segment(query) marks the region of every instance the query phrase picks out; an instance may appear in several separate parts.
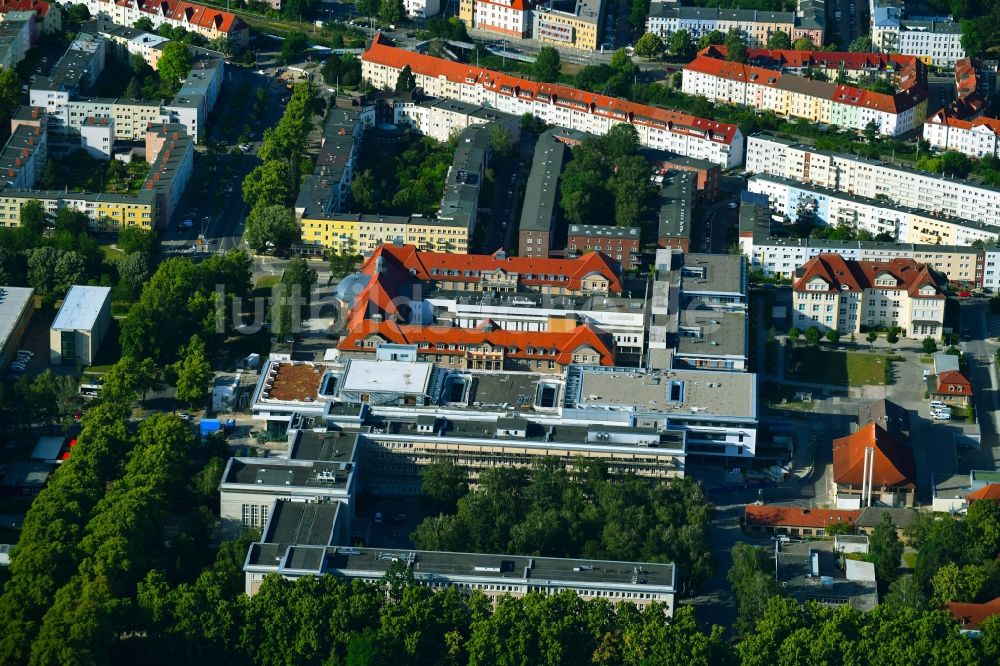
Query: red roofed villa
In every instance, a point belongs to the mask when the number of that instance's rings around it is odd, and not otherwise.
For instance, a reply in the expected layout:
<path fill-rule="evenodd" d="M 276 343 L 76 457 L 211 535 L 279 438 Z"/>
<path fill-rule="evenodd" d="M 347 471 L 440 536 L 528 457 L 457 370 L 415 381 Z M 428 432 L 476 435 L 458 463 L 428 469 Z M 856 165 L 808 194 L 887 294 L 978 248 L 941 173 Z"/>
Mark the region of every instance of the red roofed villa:
<path fill-rule="evenodd" d="M 1000 614 L 1000 596 L 988 602 L 980 603 L 948 602 L 944 608 L 960 623 L 960 631 L 964 634 L 972 634 L 978 637 L 980 624 L 989 618 Z"/>
<path fill-rule="evenodd" d="M 876 505 L 895 507 L 913 507 L 916 489 L 915 474 L 915 463 L 912 452 L 909 448 L 898 441 L 882 427 L 873 422 L 862 427 L 853 434 L 833 440 L 833 468 L 835 488 L 838 504 L 850 508 L 860 500 L 860 507 Z"/>
<path fill-rule="evenodd" d="M 950 370 L 938 374 L 936 380 L 936 387 L 933 393 L 934 397 L 939 398 L 947 402 L 955 402 L 963 404 L 969 404 L 973 395 L 973 390 L 971 382 L 964 374 L 956 370 Z"/>
<path fill-rule="evenodd" d="M 823 536 L 830 525 L 846 524 L 852 527 L 861 514 L 861 510 L 833 509 L 818 509 L 765 505 L 747 505 L 745 509 L 744 528 L 748 533 L 765 534 L 785 534 L 797 536 Z"/>
<path fill-rule="evenodd" d="M 793 283 L 794 325 L 802 331 L 814 326 L 823 331 L 836 330 L 842 335 L 859 334 L 873 328 L 899 326 L 902 330 L 901 336 L 913 339 L 938 338 L 943 330 L 945 293 L 941 286 L 945 280 L 926 266 L 910 259 L 898 258 L 885 262 L 845 259 L 837 253 L 815 255 L 799 269 Z"/>

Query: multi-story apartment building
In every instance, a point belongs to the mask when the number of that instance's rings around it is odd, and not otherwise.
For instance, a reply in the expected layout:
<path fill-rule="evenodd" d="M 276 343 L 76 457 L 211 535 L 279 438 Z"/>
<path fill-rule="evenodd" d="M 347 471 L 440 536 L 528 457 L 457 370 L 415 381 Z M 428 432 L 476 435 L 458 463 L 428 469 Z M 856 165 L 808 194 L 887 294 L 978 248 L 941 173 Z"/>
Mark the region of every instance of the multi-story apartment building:
<path fill-rule="evenodd" d="M 532 36 L 540 43 L 593 51 L 597 50 L 600 44 L 601 30 L 604 21 L 607 4 L 604 0 L 563 0 L 556 2 L 538 3 L 533 11 L 532 24 Z"/>
<path fill-rule="evenodd" d="M 530 0 L 460 0 L 459 9 L 459 17 L 469 29 L 493 33 L 497 35 L 522 39 L 530 36 L 532 27 L 532 10 L 535 4 Z"/>
<path fill-rule="evenodd" d="M 566 257 L 575 257 L 591 251 L 604 253 L 621 264 L 622 270 L 626 271 L 638 268 L 641 262 L 641 229 L 637 227 L 622 227 L 603 225 L 574 225 L 569 226 L 567 233 Z"/>
<path fill-rule="evenodd" d="M 157 199 L 158 227 L 162 229 L 168 225 L 187 187 L 193 169 L 195 148 L 193 137 L 187 134 L 182 124 L 165 124 L 150 125 L 147 132 L 145 149 L 146 160 L 150 165 L 150 171 L 142 188 L 154 192 Z"/>
<path fill-rule="evenodd" d="M 1000 153 L 1000 119 L 982 116 L 969 120 L 964 120 L 954 115 L 947 106 L 928 117 L 923 127 L 923 137 L 932 147 L 942 150 L 960 152 L 971 157 L 978 158 L 989 155 L 996 156 Z"/>
<path fill-rule="evenodd" d="M 753 48 L 766 48 L 769 38 L 776 32 L 785 32 L 793 41 L 805 36 L 818 45 L 823 45 L 825 33 L 825 14 L 821 11 L 815 11 L 809 2 L 800 2 L 796 12 L 783 12 L 682 6 L 672 1 L 659 1 L 651 4 L 646 23 L 646 31 L 654 33 L 666 42 L 676 31 L 685 30 L 696 43 L 701 37 L 715 30 L 726 33 L 731 29 L 738 30 L 747 46 Z"/>
<path fill-rule="evenodd" d="M 558 186 L 561 172 L 569 155 L 569 147 L 557 136 L 558 128 L 553 128 L 541 133 L 536 143 L 531 168 L 526 182 L 518 231 L 518 254 L 523 257 L 549 258 L 550 250 L 558 248 L 561 244 L 561 235 L 556 227 L 559 219 L 558 210 Z"/>
<path fill-rule="evenodd" d="M 403 0 L 404 10 L 407 16 L 413 18 L 428 18 L 439 15 L 441 11 L 441 5 L 440 0 Z"/>
<path fill-rule="evenodd" d="M 451 99 L 417 97 L 413 99 L 400 98 L 391 100 L 394 123 L 407 125 L 424 135 L 441 142 L 446 142 L 463 130 L 478 125 L 483 125 L 492 123 L 501 125 L 512 139 L 516 140 L 520 132 L 520 117 L 480 105 L 463 102 Z"/>
<path fill-rule="evenodd" d="M 836 254 L 820 254 L 807 261 L 793 283 L 793 299 L 794 325 L 802 330 L 815 326 L 823 331 L 835 330 L 844 335 L 862 333 L 862 329 L 901 327 L 904 338 L 919 339 L 929 336 L 936 339 L 943 331 L 945 295 L 935 276 L 926 266 L 909 259 L 896 259 L 886 262 L 847 260 Z"/>
<path fill-rule="evenodd" d="M 978 221 L 989 226 L 1000 226 L 1000 189 L 967 181 L 893 165 L 885 162 L 819 150 L 765 133 L 752 136 L 748 141 L 746 167 L 749 172 L 769 174 L 806 182 L 862 197 L 881 200 L 947 217 Z"/>
<path fill-rule="evenodd" d="M 334 213 L 329 215 L 303 215 L 300 221 L 301 231 L 301 240 L 304 245 L 316 245 L 337 251 L 366 255 L 372 253 L 383 243 L 396 243 L 415 246 L 428 251 L 440 250 L 464 254 L 468 249 L 470 236 L 468 227 L 449 219 L 418 216 L 395 216 L 368 214 Z"/>
<path fill-rule="evenodd" d="M 158 34 L 148 32 L 130 27 L 118 25 L 106 19 L 97 18 L 87 22 L 82 27 L 82 31 L 101 36 L 109 42 L 122 53 L 140 56 L 150 67 L 155 70 L 164 45 L 169 43 L 169 39 Z"/>
<path fill-rule="evenodd" d="M 13 69 L 24 59 L 30 47 L 34 44 L 36 32 L 36 22 L 37 14 L 33 11 L 10 11 L 0 14 L 0 68 Z"/>
<path fill-rule="evenodd" d="M 654 179 L 660 187 L 658 194 L 657 247 L 662 248 L 675 248 L 686 252 L 690 249 L 690 245 L 696 188 L 696 173 L 671 169 L 661 174 Z"/>
<path fill-rule="evenodd" d="M 87 214 L 93 228 L 99 231 L 116 231 L 125 226 L 136 226 L 148 230 L 154 229 L 158 218 L 155 194 L 151 191 L 142 190 L 136 195 L 105 194 L 5 188 L 0 190 L 0 226 L 15 227 L 20 226 L 20 211 L 24 203 L 35 199 L 41 203 L 47 214 L 53 215 L 61 208 L 68 207 Z"/>
<path fill-rule="evenodd" d="M 950 68 L 967 56 L 961 44 L 961 26 L 950 17 L 922 17 L 904 18 L 905 9 L 902 0 L 869 0 L 870 31 L 874 49 L 884 53 L 896 53 L 915 56 L 928 65 Z"/>
<path fill-rule="evenodd" d="M 350 194 L 357 157 L 360 151 L 364 129 L 374 123 L 374 115 L 355 108 L 337 106 L 328 114 L 313 172 L 304 177 L 294 208 L 299 218 L 319 219 L 342 211 Z M 323 228 L 312 225 L 310 235 L 303 234 L 302 241 L 309 243 L 318 241 L 325 246 L 326 234 L 315 235 L 316 231 L 324 232 Z"/>
<path fill-rule="evenodd" d="M 747 180 L 748 192 L 766 195 L 772 210 L 790 222 L 829 226 L 848 226 L 857 231 L 865 231 L 874 236 L 885 234 L 901 243 L 965 245 L 977 242 L 995 243 L 1000 236 L 1000 226 L 938 214 L 895 204 L 890 201 L 856 196 L 778 176 L 759 174 Z"/>
<path fill-rule="evenodd" d="M 0 0 L 0 14 L 6 14 L 12 12 L 34 12 L 36 16 L 33 29 L 39 34 L 52 34 L 62 31 L 62 11 L 59 5 L 42 0 Z"/>
<path fill-rule="evenodd" d="M 106 39 L 87 33 L 79 33 L 64 54 L 57 62 L 48 76 L 39 76 L 31 85 L 29 96 L 29 106 L 40 107 L 51 113 L 63 107 L 83 91 L 91 88 L 103 70 L 106 57 Z M 59 131 L 59 117 L 54 115 L 55 123 L 50 123 L 50 130 Z"/>
<path fill-rule="evenodd" d="M 11 135 L 0 154 L 0 181 L 7 187 L 23 189 L 31 188 L 43 174 L 48 157 L 47 142 L 47 133 L 44 127 L 38 127 L 25 124 L 14 126 Z M 17 226 L 6 223 L 2 226 Z"/>
<path fill-rule="evenodd" d="M 238 46 L 245 46 L 249 41 L 249 26 L 234 14 L 213 8 L 179 0 L 162 0 L 158 2 L 150 2 L 142 0 L 86 0 L 82 3 L 87 7 L 92 17 L 108 19 L 119 25 L 132 26 L 141 18 L 149 18 L 155 29 L 164 24 L 174 27 L 180 27 L 198 34 L 210 41 L 219 38 L 228 39 Z"/>
<path fill-rule="evenodd" d="M 912 56 L 845 53 L 748 50 L 748 64 L 726 61 L 724 46 L 710 46 L 699 53 L 697 58 L 683 68 L 683 91 L 688 94 L 702 96 L 712 101 L 748 106 L 786 116 L 861 130 L 873 122 L 881 134 L 892 136 L 903 134 L 919 127 L 927 115 L 927 86 L 925 65 Z M 858 78 L 877 75 L 891 79 L 899 91 L 894 94 L 885 94 L 835 82 L 839 77 Z M 802 75 L 822 71 L 828 81 L 815 80 Z"/>
<path fill-rule="evenodd" d="M 728 168 L 742 163 L 743 137 L 737 126 L 703 119 L 676 112 L 591 93 L 556 84 L 538 83 L 504 74 L 407 51 L 393 47 L 383 35 L 376 35 L 371 46 L 362 56 L 362 72 L 365 79 L 380 88 L 393 88 L 400 71 L 408 65 L 425 94 L 479 104 L 518 116 L 530 113 L 549 124 L 601 135 L 617 123 L 630 123 L 637 129 L 642 145 L 711 161 Z"/>

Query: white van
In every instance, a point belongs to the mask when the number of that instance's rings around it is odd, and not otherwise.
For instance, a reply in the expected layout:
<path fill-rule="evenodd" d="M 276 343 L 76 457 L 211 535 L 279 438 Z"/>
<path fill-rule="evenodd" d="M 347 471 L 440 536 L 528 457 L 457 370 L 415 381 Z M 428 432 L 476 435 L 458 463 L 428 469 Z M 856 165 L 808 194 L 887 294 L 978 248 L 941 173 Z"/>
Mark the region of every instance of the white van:
<path fill-rule="evenodd" d="M 932 410 L 939 409 L 947 409 L 947 405 L 941 401 L 936 400 L 932 400 L 930 403 L 930 407 Z"/>
<path fill-rule="evenodd" d="M 951 410 L 935 410 L 931 412 L 931 418 L 935 420 L 951 420 Z"/>

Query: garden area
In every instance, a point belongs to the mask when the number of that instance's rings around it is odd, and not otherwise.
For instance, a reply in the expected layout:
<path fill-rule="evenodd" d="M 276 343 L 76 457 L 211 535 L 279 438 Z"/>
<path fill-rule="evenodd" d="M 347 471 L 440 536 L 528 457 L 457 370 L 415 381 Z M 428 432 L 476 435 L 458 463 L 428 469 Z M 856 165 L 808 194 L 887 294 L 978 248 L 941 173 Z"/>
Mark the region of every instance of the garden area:
<path fill-rule="evenodd" d="M 135 160 L 128 164 L 115 159 L 103 160 L 91 156 L 82 149 L 58 159 L 58 166 L 55 160 L 48 159 L 41 180 L 41 188 L 51 190 L 62 190 L 130 194 L 138 193 L 149 172 L 149 164 L 141 160 Z"/>
<path fill-rule="evenodd" d="M 830 350 L 824 350 L 816 346 L 791 347 L 787 352 L 786 363 L 789 378 L 800 381 L 842 386 L 887 385 L 891 376 L 891 366 L 896 357 L 876 353 Z"/>
<path fill-rule="evenodd" d="M 431 138 L 408 134 L 397 144 L 386 145 L 375 141 L 366 144 L 366 150 L 362 151 L 357 173 L 352 184 L 353 212 L 365 213 L 394 214 L 403 215 L 414 214 L 433 215 L 439 206 L 448 171 L 453 159 L 456 144 L 454 140 L 440 143 Z"/>

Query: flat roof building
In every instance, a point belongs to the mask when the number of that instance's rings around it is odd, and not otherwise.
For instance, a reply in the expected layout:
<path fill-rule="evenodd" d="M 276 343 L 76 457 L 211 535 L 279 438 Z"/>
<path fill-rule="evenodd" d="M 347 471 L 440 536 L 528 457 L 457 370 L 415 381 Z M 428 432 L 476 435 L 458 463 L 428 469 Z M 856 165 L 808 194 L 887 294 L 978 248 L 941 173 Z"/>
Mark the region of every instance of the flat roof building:
<path fill-rule="evenodd" d="M 35 311 L 34 289 L 29 288 L 1 286 L 0 291 L 0 342 L 0 366 L 5 367 L 11 361 L 23 335 Z"/>
<path fill-rule="evenodd" d="M 50 360 L 53 365 L 92 365 L 100 346 L 111 322 L 111 287 L 73 285 L 68 292 L 58 313 L 50 328 Z"/>

